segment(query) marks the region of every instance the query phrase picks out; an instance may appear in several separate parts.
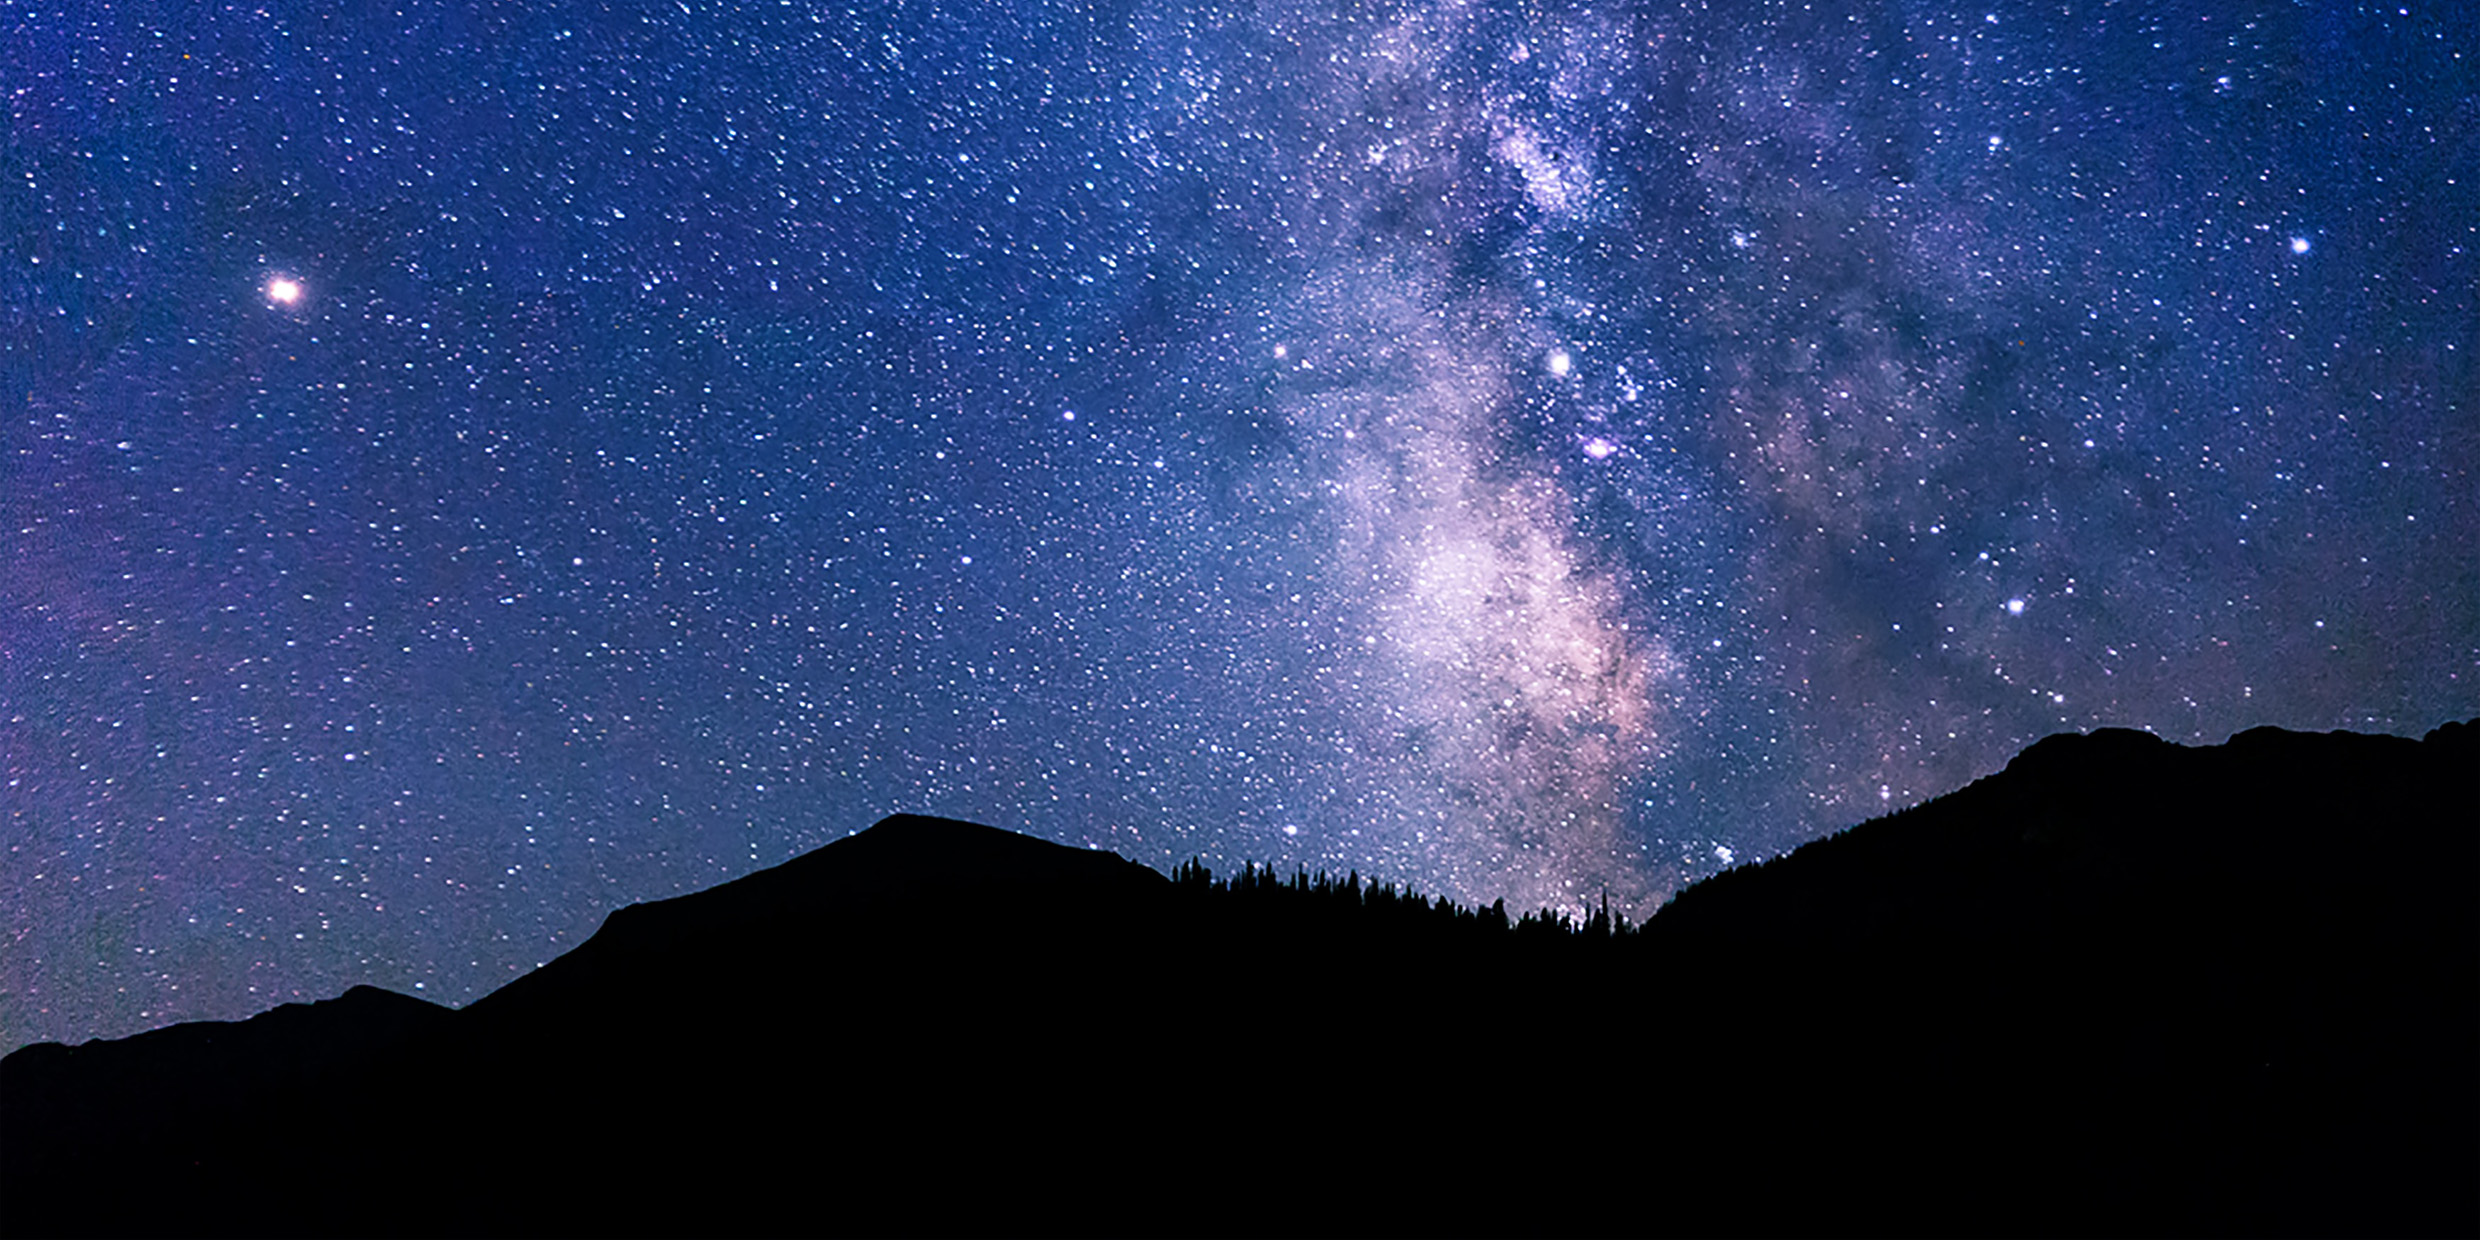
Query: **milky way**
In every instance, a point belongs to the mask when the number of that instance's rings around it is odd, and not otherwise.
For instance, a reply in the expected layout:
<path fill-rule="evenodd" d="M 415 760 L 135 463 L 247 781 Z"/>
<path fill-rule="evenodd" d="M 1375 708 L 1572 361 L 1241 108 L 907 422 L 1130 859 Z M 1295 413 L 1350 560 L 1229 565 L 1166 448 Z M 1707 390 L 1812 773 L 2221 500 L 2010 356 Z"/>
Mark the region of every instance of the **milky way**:
<path fill-rule="evenodd" d="M 1649 913 L 1686 881 L 1960 786 L 2047 732 L 2117 724 L 2205 742 L 2257 724 L 2411 732 L 2480 712 L 2480 496 L 2472 355 L 2480 346 L 2480 29 L 2457 7 L 1404 4 L 1396 6 L 684 5 L 639 13 L 414 5 L 352 20 L 308 9 L 8 17 L 0 371 L 17 409 L 2 428 L 0 1043 L 111 1035 L 374 983 L 463 1003 L 574 944 L 612 907 L 713 885 L 905 809 L 974 818 L 1139 858 L 1350 869 L 1472 902 Z"/>

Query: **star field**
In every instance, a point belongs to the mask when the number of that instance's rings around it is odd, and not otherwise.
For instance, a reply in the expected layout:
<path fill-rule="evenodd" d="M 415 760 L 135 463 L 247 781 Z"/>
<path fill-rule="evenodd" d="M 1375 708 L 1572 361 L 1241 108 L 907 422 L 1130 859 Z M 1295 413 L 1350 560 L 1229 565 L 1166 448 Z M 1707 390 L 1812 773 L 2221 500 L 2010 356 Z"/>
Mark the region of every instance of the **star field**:
<path fill-rule="evenodd" d="M 385 12 L 3 5 L 0 507 L 0 1044 L 118 1035 L 376 984 L 461 1004 L 576 944 L 615 906 L 713 886 L 903 809 L 975 819 L 1168 864 L 1343 867 L 1471 902 L 1651 910 L 1689 880 L 1960 786 L 2047 732 L 2115 724 L 2206 742 L 2255 725 L 2412 732 L 2479 713 L 2480 21 L 2454 5 L 1314 5 L 682 4 L 635 11 L 413 3 Z"/>

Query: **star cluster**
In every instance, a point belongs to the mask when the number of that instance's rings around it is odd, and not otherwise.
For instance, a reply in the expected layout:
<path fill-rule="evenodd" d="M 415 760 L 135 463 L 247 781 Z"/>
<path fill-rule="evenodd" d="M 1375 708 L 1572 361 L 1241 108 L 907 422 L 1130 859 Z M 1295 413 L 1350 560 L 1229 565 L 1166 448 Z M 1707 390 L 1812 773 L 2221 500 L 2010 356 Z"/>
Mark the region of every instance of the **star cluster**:
<path fill-rule="evenodd" d="M 2480 379 L 2480 22 L 2456 6 L 1455 3 L 1242 6 L 942 3 L 462 7 L 419 0 L 390 9 L 6 10 L 0 462 L 0 1044 L 117 1035 L 372 983 L 462 1003 L 575 944 L 614 906 L 712 886 L 902 809 L 982 820 L 1146 860 L 1348 868 L 1468 901 L 1648 912 L 1693 878 L 1959 786 L 2049 731 L 2119 724 L 2207 742 L 2256 724 L 2417 732 L 2480 711 Z"/>

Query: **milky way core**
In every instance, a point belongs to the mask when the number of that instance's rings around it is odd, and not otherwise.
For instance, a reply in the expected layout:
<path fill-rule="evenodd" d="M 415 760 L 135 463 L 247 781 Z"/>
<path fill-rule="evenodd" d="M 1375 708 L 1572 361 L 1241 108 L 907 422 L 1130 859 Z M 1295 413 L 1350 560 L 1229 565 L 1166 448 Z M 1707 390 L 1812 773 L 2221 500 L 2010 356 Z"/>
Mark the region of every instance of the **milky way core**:
<path fill-rule="evenodd" d="M 1570 498 L 1547 476 L 1507 459 L 1504 422 L 1512 402 L 1500 326 L 1461 321 L 1493 310 L 1443 305 L 1433 287 L 1400 270 L 1339 272 L 1294 299 L 1320 343 L 1298 351 L 1308 365 L 1280 388 L 1283 416 L 1302 448 L 1330 536 L 1342 631 L 1363 634 L 1335 652 L 1337 682 L 1372 761 L 1345 768 L 1368 822 L 1390 825 L 1383 850 L 1471 898 L 1486 892 L 1522 907 L 1575 907 L 1607 888 L 1630 908 L 1652 893 L 1621 847 L 1624 786 L 1656 753 L 1667 699 L 1678 691 L 1665 648 L 1654 634 L 1630 631 L 1618 586 L 1573 544 Z"/>

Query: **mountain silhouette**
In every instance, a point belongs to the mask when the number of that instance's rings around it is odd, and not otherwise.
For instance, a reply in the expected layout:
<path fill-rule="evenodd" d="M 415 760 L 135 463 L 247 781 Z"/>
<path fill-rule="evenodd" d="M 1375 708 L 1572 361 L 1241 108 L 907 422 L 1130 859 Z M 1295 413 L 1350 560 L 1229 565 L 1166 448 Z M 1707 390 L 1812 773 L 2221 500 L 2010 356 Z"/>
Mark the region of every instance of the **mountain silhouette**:
<path fill-rule="evenodd" d="M 2420 739 L 2256 730 L 2203 749 L 2118 730 L 2047 738 L 1970 788 L 1694 885 L 1640 928 L 1460 908 L 1347 876 L 1160 874 L 1115 856 L 950 820 L 900 815 L 790 862 L 696 894 L 616 910 L 587 943 L 459 1011 L 363 986 L 335 1000 L 74 1047 L 36 1044 L 0 1060 L 0 1224 L 9 1234 L 1882 1233 L 2472 1234 L 2480 1231 L 2480 726 L 2452 723 Z"/>

